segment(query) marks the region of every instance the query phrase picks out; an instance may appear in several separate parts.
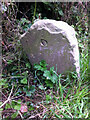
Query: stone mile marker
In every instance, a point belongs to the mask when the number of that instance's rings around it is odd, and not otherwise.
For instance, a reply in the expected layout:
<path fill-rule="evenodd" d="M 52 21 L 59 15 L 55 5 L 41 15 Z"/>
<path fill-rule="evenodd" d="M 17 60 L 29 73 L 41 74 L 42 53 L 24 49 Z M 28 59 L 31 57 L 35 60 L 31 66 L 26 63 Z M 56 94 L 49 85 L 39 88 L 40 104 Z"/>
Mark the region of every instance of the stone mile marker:
<path fill-rule="evenodd" d="M 27 55 L 29 59 L 31 64 L 38 63 L 42 60 L 45 60 L 47 63 L 49 68 L 54 66 L 55 70 L 57 66 L 57 71 L 60 75 L 60 73 L 64 73 L 68 71 L 75 71 L 79 74 L 80 67 L 79 62 L 79 53 L 78 44 L 77 40 L 75 36 L 75 30 L 71 26 L 66 23 L 62 21 L 50 20 L 51 19 L 46 19 L 44 20 L 40 20 L 36 21 L 26 33 L 21 36 L 21 41 L 23 48 Z"/>

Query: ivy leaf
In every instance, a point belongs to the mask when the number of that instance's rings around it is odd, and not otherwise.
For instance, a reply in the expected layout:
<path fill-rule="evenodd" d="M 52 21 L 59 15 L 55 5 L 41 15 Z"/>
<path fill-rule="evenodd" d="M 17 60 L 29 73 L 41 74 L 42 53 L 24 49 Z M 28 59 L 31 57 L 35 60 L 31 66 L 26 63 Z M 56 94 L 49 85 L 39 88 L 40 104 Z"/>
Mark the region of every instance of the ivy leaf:
<path fill-rule="evenodd" d="M 45 69 L 43 76 L 47 78 L 47 79 L 51 79 L 51 76 L 50 71 L 46 70 Z"/>
<path fill-rule="evenodd" d="M 35 92 L 35 85 L 31 85 L 33 86 L 30 86 L 30 92 L 33 93 Z"/>
<path fill-rule="evenodd" d="M 30 23 L 28 26 L 28 28 L 30 28 L 32 24 Z"/>
<path fill-rule="evenodd" d="M 41 66 L 37 64 L 34 64 L 34 68 L 38 70 L 41 70 Z"/>
<path fill-rule="evenodd" d="M 17 111 L 13 114 L 12 114 L 11 118 L 16 118 L 18 115 L 18 111 Z"/>
<path fill-rule="evenodd" d="M 35 110 L 34 109 L 34 107 L 30 106 L 29 111 Z"/>
<path fill-rule="evenodd" d="M 3 108 L 0 108 L 0 112 L 4 111 L 3 110 Z"/>
<path fill-rule="evenodd" d="M 48 68 L 38 65 L 37 63 L 36 65 L 35 63 L 34 68 L 41 71 L 44 71 Z"/>
<path fill-rule="evenodd" d="M 50 68 L 50 72 L 54 72 L 54 66 Z"/>
<path fill-rule="evenodd" d="M 45 67 L 41 67 L 41 71 L 43 72 L 48 68 Z"/>
<path fill-rule="evenodd" d="M 28 71 L 26 71 L 22 73 L 22 75 L 27 76 L 28 75 Z"/>
<path fill-rule="evenodd" d="M 21 24 L 28 23 L 29 23 L 28 19 L 27 21 L 26 18 L 22 18 L 20 22 Z"/>
<path fill-rule="evenodd" d="M 22 102 L 20 98 L 17 102 L 18 104 L 22 104 L 20 103 Z"/>
<path fill-rule="evenodd" d="M 26 96 L 30 97 L 32 95 L 30 91 L 26 91 Z"/>
<path fill-rule="evenodd" d="M 5 107 L 5 109 L 11 108 L 11 105 L 7 103 Z"/>
<path fill-rule="evenodd" d="M 30 63 L 26 63 L 26 67 L 30 69 L 31 67 Z"/>
<path fill-rule="evenodd" d="M 2 86 L 3 85 L 7 85 L 5 84 L 9 85 L 5 82 L 7 82 L 7 79 L 3 79 L 3 77 L 0 81 L 0 85 Z"/>
<path fill-rule="evenodd" d="M 26 77 L 22 79 L 21 82 L 23 84 L 27 84 L 27 78 Z"/>
<path fill-rule="evenodd" d="M 0 102 L 0 107 L 2 104 L 2 102 Z"/>
<path fill-rule="evenodd" d="M 46 80 L 45 83 L 46 83 L 48 87 L 53 88 L 53 84 L 50 80 Z"/>
<path fill-rule="evenodd" d="M 43 72 L 48 68 L 46 67 L 47 65 L 45 61 L 43 60 L 39 63 L 41 64 L 34 64 L 34 68 Z"/>
<path fill-rule="evenodd" d="M 49 101 L 53 98 L 49 95 L 46 95 L 46 100 Z"/>
<path fill-rule="evenodd" d="M 40 64 L 42 67 L 46 67 L 48 64 L 47 65 L 45 60 L 42 60 L 40 63 Z"/>
<path fill-rule="evenodd" d="M 51 79 L 51 80 L 54 84 L 58 79 L 57 75 L 55 74 L 54 73 Z"/>
<path fill-rule="evenodd" d="M 45 90 L 46 88 L 45 86 L 45 89 L 43 85 L 39 85 L 39 87 L 41 90 Z"/>
<path fill-rule="evenodd" d="M 16 102 L 14 101 L 12 101 L 11 104 L 14 109 L 14 107 Z"/>
<path fill-rule="evenodd" d="M 31 85 L 33 86 L 30 86 L 29 90 L 25 88 L 24 89 L 25 93 L 26 91 L 26 96 L 31 96 L 35 91 L 35 85 Z"/>
<path fill-rule="evenodd" d="M 21 108 L 21 104 L 18 104 L 14 106 L 15 111 L 16 110 L 20 110 Z"/>
<path fill-rule="evenodd" d="M 60 10 L 59 13 L 59 15 L 63 16 L 64 15 L 62 10 Z"/>

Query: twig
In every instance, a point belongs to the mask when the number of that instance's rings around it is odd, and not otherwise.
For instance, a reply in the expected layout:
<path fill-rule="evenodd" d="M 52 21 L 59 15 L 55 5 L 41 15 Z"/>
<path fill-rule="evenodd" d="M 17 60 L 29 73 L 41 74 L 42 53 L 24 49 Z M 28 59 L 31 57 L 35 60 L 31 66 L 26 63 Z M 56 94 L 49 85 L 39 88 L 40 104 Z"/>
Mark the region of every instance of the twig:
<path fill-rule="evenodd" d="M 9 100 L 13 92 L 14 86 L 14 85 L 13 83 L 11 91 L 8 98 Z"/>
<path fill-rule="evenodd" d="M 22 94 L 20 95 L 15 97 L 13 96 L 12 100 L 15 99 L 22 97 L 24 94 Z"/>
<path fill-rule="evenodd" d="M 14 85 L 13 83 L 11 91 L 8 98 L 0 107 L 1 108 L 8 102 L 11 100 L 11 96 L 13 92 L 14 86 Z"/>
<path fill-rule="evenodd" d="M 18 111 L 19 115 L 20 115 L 22 120 L 24 119 L 24 118 L 21 113 L 22 112 Z"/>
<path fill-rule="evenodd" d="M 34 118 L 38 116 L 41 118 L 42 118 L 40 114 L 43 114 L 41 113 L 37 114 L 35 116 L 33 115 L 26 119 L 27 120 L 33 119 Z"/>
<path fill-rule="evenodd" d="M 5 94 L 4 96 L 4 93 L 1 91 L 0 91 L 2 95 L 6 98 L 7 98 Z"/>

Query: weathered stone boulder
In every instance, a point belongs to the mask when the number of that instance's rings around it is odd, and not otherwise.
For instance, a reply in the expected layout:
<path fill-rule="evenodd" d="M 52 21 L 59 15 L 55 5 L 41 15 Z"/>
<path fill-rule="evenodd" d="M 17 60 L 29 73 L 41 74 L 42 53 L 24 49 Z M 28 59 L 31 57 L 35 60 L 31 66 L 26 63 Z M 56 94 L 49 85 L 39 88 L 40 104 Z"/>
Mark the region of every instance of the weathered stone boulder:
<path fill-rule="evenodd" d="M 68 71 L 77 71 L 78 74 L 79 72 L 79 55 L 78 44 L 77 40 L 75 36 L 75 33 L 74 28 L 73 28 L 66 23 L 62 21 L 58 21 L 46 19 L 47 20 L 40 20 L 34 23 L 29 30 L 29 31 L 22 35 L 21 40 L 22 45 L 32 65 L 35 63 L 39 63 L 41 60 L 45 60 L 47 63 L 49 68 L 53 66 L 56 68 L 57 66 L 57 71 L 58 73 L 62 73 Z"/>

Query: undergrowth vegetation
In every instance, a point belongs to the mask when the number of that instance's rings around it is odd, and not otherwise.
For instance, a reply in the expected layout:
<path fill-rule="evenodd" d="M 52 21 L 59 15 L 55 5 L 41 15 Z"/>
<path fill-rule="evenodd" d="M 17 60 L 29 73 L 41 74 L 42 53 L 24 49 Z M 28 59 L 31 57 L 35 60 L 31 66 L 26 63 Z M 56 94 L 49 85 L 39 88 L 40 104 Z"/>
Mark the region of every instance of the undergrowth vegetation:
<path fill-rule="evenodd" d="M 3 61 L 2 68 L 2 78 L 0 81 L 0 85 L 2 89 L 0 91 L 2 97 L 0 100 L 0 108 L 2 119 L 21 119 L 25 120 L 36 119 L 40 119 L 44 120 L 45 118 L 50 119 L 76 118 L 90 118 L 89 109 L 89 90 L 88 67 L 89 62 L 88 53 L 88 35 L 89 37 L 88 28 L 88 8 L 87 3 L 70 3 L 46 3 L 48 2 L 37 4 L 39 3 L 33 3 L 29 6 L 25 3 L 27 10 L 23 11 L 19 10 L 20 3 L 4 3 L 3 1 L 2 6 L 2 63 Z M 53 66 L 49 69 L 47 69 L 48 64 L 42 59 L 37 65 L 37 63 L 32 66 L 22 48 L 20 41 L 20 35 L 27 31 L 36 20 L 42 19 L 50 18 L 58 20 L 62 20 L 68 23 L 73 26 L 76 31 L 76 35 L 78 40 L 80 53 L 80 77 L 78 77 L 76 72 L 71 72 L 67 74 L 58 74 Z M 52 16 L 44 13 L 46 12 L 52 13 Z M 21 18 L 16 17 L 21 13 Z M 27 14 L 28 12 L 29 10 L 29 14 Z"/>

